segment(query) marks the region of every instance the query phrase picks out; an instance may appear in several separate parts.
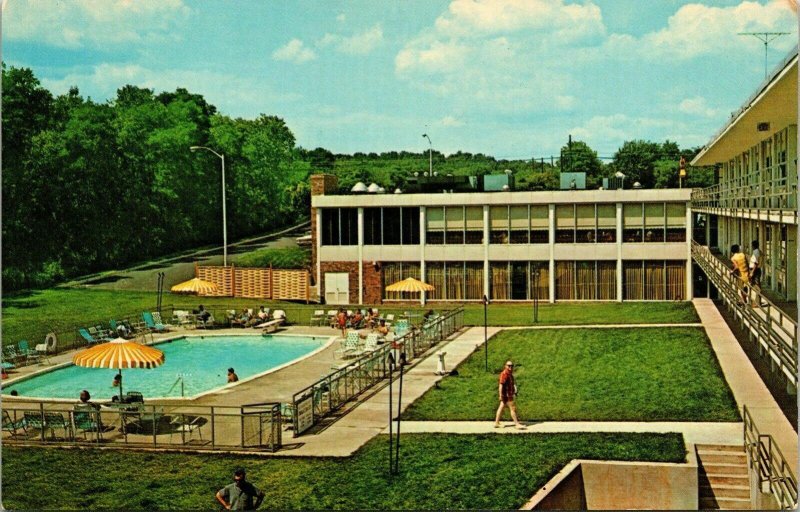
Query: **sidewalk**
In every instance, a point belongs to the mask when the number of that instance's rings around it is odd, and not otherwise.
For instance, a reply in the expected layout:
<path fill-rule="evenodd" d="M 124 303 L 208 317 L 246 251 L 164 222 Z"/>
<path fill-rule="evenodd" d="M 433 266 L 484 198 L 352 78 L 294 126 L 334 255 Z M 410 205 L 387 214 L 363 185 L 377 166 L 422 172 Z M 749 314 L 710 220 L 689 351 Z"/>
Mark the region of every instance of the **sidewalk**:
<path fill-rule="evenodd" d="M 779 447 L 793 471 L 797 476 L 798 460 L 798 436 L 775 401 L 714 304 L 710 299 L 694 299 L 693 302 L 703 324 L 719 362 L 726 380 L 731 389 L 739 407 L 746 405 L 752 416 L 756 426 L 762 434 L 770 434 Z"/>

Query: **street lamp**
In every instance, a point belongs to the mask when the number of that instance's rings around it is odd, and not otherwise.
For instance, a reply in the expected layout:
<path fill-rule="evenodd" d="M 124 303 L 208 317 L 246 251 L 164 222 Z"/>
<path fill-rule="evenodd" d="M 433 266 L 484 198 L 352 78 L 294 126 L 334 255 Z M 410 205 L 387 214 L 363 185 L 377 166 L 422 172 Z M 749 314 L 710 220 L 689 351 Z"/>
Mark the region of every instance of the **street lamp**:
<path fill-rule="evenodd" d="M 221 159 L 222 198 L 223 233 L 223 266 L 227 266 L 227 233 L 226 210 L 225 174 L 225 159 L 223 155 L 207 147 L 201 146 L 191 146 L 189 149 L 193 152 L 200 150 L 205 150 L 212 153 Z"/>
<path fill-rule="evenodd" d="M 432 167 L 432 143 L 430 138 L 426 133 L 422 135 L 423 138 L 427 138 L 429 142 L 429 176 L 433 176 Z"/>
<path fill-rule="evenodd" d="M 485 371 L 487 372 L 489 371 L 488 366 L 488 321 L 487 323 L 488 316 L 487 307 L 488 309 L 489 299 L 485 294 L 483 297 L 484 313 L 484 336 L 485 358 Z"/>

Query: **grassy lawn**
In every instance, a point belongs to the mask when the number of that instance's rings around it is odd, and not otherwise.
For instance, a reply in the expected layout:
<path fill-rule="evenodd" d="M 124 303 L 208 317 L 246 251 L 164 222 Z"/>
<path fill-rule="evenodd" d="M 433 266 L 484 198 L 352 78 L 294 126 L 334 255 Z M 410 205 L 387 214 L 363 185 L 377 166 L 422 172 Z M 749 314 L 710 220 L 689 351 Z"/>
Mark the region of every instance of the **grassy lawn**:
<path fill-rule="evenodd" d="M 347 510 L 438 509 L 515 509 L 525 503 L 537 489 L 573 458 L 681 462 L 685 460 L 685 450 L 680 434 L 592 434 L 518 435 L 404 435 L 402 439 L 400 473 L 392 479 L 388 474 L 387 436 L 377 436 L 350 459 L 308 459 L 262 458 L 231 455 L 190 455 L 155 453 L 3 447 L 3 506 L 10 509 L 81 509 L 208 510 L 219 508 L 213 494 L 230 481 L 233 468 L 241 465 L 248 469 L 248 479 L 267 493 L 263 509 L 334 509 Z"/>
<path fill-rule="evenodd" d="M 111 318 L 135 317 L 143 310 L 155 310 L 156 294 L 151 292 L 96 290 L 80 288 L 54 288 L 3 297 L 2 309 L 3 344 L 15 343 L 20 339 L 26 339 L 39 344 L 47 332 L 54 331 L 75 334 L 76 328 L 108 322 Z M 539 312 L 539 323 L 546 325 L 579 324 L 698 322 L 698 318 L 692 304 L 687 302 L 671 303 L 565 303 L 542 305 Z M 286 310 L 290 323 L 307 324 L 315 309 L 335 309 L 336 306 L 265 301 L 256 299 L 213 298 L 176 295 L 165 292 L 161 303 L 169 314 L 171 305 L 178 309 L 194 309 L 201 303 L 209 309 L 243 308 L 265 305 Z M 533 325 L 531 305 L 493 304 L 489 308 L 489 326 Z M 483 309 L 482 305 L 468 304 L 465 308 L 465 325 L 483 325 Z M 379 307 L 383 314 L 429 309 L 418 306 L 399 306 L 388 304 Z M 449 309 L 458 305 L 446 303 L 429 304 L 434 310 Z"/>
<path fill-rule="evenodd" d="M 513 359 L 515 378 L 520 390 L 517 402 L 521 420 L 566 421 L 577 420 L 602 421 L 740 421 L 733 396 L 723 377 L 718 363 L 702 328 L 657 328 L 533 330 L 515 330 L 502 332 L 489 341 L 489 373 L 485 373 L 484 352 L 481 347 L 458 368 L 459 375 L 445 378 L 438 388 L 432 388 L 406 411 L 405 417 L 414 420 L 493 420 L 498 403 L 498 373 L 507 359 Z"/>

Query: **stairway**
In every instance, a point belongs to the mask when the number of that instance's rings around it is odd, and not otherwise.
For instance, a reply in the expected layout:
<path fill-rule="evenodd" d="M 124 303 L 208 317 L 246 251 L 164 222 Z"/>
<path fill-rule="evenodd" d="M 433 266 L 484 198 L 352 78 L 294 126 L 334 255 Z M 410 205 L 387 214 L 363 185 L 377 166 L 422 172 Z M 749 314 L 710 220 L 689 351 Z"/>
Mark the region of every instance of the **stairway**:
<path fill-rule="evenodd" d="M 751 506 L 747 458 L 743 445 L 721 445 L 697 444 L 696 449 L 698 460 L 699 484 L 699 510 L 749 510 Z"/>

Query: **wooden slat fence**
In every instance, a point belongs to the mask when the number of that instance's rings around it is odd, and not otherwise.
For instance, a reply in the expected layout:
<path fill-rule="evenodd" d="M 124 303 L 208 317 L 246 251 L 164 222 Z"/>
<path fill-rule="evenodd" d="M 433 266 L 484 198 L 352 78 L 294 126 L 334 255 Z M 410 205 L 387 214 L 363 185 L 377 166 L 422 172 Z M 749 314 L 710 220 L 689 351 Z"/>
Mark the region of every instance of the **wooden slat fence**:
<path fill-rule="evenodd" d="M 290 270 L 266 268 L 256 268 L 228 266 L 198 266 L 196 268 L 196 277 L 217 284 L 218 291 L 204 296 L 229 297 L 257 298 L 280 300 L 303 300 L 307 302 L 310 300 L 310 278 L 308 270 Z"/>

